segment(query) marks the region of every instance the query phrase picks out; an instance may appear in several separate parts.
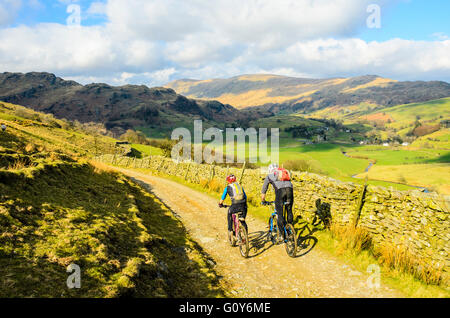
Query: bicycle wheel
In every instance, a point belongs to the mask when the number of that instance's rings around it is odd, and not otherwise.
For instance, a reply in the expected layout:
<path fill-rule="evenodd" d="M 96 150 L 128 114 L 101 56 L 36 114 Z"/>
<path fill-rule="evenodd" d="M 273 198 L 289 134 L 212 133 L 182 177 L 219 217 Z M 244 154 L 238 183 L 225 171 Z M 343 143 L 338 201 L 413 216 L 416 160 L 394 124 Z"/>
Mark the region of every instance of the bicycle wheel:
<path fill-rule="evenodd" d="M 243 257 L 246 258 L 248 257 L 249 251 L 249 245 L 248 234 L 246 229 L 244 225 L 240 221 L 238 235 L 240 252 Z"/>
<path fill-rule="evenodd" d="M 277 221 L 277 217 L 276 215 L 272 215 L 269 220 L 269 238 L 274 246 L 275 245 L 278 243 L 278 230 Z"/>
<path fill-rule="evenodd" d="M 296 235 L 295 230 L 292 224 L 286 224 L 286 237 L 285 246 L 287 254 L 291 257 L 295 257 L 297 248 Z"/>

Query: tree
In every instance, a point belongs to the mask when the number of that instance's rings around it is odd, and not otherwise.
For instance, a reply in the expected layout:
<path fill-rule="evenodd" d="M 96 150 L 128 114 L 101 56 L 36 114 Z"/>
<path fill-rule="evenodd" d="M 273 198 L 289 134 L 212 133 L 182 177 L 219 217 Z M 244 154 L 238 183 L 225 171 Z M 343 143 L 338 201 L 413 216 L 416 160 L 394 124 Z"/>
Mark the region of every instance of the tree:
<path fill-rule="evenodd" d="M 147 142 L 147 139 L 145 135 L 141 132 L 139 131 L 137 132 L 133 130 L 130 129 L 120 136 L 120 137 L 121 140 L 125 140 L 131 143 L 144 144 L 148 143 Z"/>

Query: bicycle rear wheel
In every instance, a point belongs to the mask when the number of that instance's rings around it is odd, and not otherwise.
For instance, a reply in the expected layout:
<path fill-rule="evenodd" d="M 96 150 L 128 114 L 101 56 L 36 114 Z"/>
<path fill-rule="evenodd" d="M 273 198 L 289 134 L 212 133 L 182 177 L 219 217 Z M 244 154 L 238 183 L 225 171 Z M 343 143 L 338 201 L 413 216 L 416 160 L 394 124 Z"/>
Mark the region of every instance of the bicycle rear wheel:
<path fill-rule="evenodd" d="M 296 235 L 295 230 L 292 224 L 286 224 L 286 237 L 285 246 L 287 254 L 291 257 L 295 257 L 297 248 Z"/>
<path fill-rule="evenodd" d="M 248 257 L 249 251 L 249 245 L 248 234 L 246 229 L 244 225 L 240 221 L 238 235 L 240 252 L 243 257 L 246 258 Z"/>

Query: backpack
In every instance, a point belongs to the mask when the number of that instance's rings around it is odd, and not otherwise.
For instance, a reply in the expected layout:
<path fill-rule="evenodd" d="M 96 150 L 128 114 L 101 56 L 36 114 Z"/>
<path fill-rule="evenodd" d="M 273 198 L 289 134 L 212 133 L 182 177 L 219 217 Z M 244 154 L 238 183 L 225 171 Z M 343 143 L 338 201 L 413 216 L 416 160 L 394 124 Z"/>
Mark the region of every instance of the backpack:
<path fill-rule="evenodd" d="M 232 197 L 232 201 L 240 202 L 244 201 L 244 193 L 242 187 L 238 182 L 235 182 L 229 185 L 231 188 L 233 193 Z"/>
<path fill-rule="evenodd" d="M 277 179 L 277 181 L 289 181 L 291 180 L 289 172 L 285 169 L 283 168 L 279 168 L 273 173 L 276 175 Z"/>

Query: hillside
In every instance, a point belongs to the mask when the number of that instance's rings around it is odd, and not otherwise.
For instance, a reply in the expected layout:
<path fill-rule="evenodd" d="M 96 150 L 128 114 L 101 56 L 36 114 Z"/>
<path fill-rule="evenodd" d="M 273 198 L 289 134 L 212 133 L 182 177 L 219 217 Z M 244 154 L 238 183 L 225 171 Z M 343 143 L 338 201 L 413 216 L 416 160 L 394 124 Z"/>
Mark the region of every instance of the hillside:
<path fill-rule="evenodd" d="M 450 96 L 450 83 L 434 81 L 430 82 L 417 81 L 413 82 L 401 82 L 371 75 L 347 78 L 314 79 L 300 78 L 272 75 L 244 75 L 225 79 L 213 79 L 200 81 L 196 80 L 179 80 L 169 83 L 165 86 L 173 89 L 177 92 L 191 98 L 211 99 L 230 104 L 239 109 L 255 106 L 265 106 L 259 108 L 277 113 L 282 111 L 293 112 L 302 110 L 308 112 L 315 109 L 319 109 L 339 105 L 353 105 L 363 103 L 369 103 L 378 105 L 389 106 L 426 101 Z"/>
<path fill-rule="evenodd" d="M 114 140 L 110 138 L 87 134 L 72 127 L 62 128 L 63 121 L 53 119 L 46 114 L 33 112 L 16 105 L 2 104 L 0 108 L 0 121 L 8 126 L 5 132 L 0 131 L 0 297 L 119 297 L 123 296 L 146 297 L 215 297 L 224 295 L 219 279 L 212 267 L 210 259 L 190 237 L 181 222 L 154 196 L 129 179 L 101 165 L 88 161 L 85 157 L 108 151 Z M 69 289 L 65 283 L 70 274 L 66 270 L 69 264 L 79 265 L 81 272 L 81 288 Z M 33 115 L 34 119 L 20 117 L 18 113 Z"/>
<path fill-rule="evenodd" d="M 39 73 L 34 72 L 25 74 L 19 73 L 0 73 L 0 101 L 27 106 L 39 111 L 52 114 L 59 118 L 65 118 L 69 120 L 77 120 L 81 122 L 92 122 L 103 123 L 107 129 L 112 131 L 119 135 L 129 128 L 144 128 L 141 130 L 150 131 L 165 132 L 179 126 L 185 126 L 192 122 L 194 118 L 202 119 L 207 123 L 214 124 L 219 123 L 234 123 L 246 118 L 247 116 L 229 105 L 225 105 L 215 101 L 204 101 L 189 99 L 176 93 L 171 89 L 159 87 L 152 88 L 142 85 L 128 85 L 116 87 L 101 83 L 82 85 L 72 81 L 67 81 L 48 73 Z"/>

